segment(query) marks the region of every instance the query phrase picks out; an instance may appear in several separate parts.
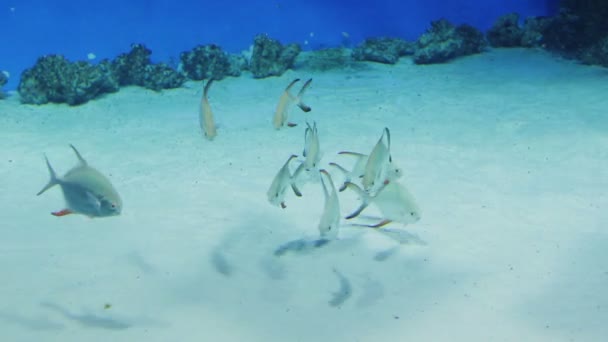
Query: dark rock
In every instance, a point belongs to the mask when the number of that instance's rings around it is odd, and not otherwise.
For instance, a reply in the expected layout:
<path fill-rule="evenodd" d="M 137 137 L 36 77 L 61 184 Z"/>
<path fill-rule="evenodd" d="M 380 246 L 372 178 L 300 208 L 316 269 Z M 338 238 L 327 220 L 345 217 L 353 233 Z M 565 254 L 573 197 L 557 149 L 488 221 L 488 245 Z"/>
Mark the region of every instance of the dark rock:
<path fill-rule="evenodd" d="M 583 49 L 596 45 L 608 35 L 608 1 L 604 0 L 561 0 L 561 16 L 571 16 L 568 28 L 573 32 L 578 44 L 576 44 L 578 48 Z"/>
<path fill-rule="evenodd" d="M 70 105 L 76 105 L 84 103 L 104 93 L 116 92 L 119 87 L 118 81 L 110 69 L 108 62 L 103 62 L 97 66 L 84 62 L 70 62 L 61 55 L 49 55 L 38 59 L 34 67 L 27 69 L 22 73 L 18 89 L 22 103 L 43 104 L 50 102 L 59 103 L 66 103 Z"/>
<path fill-rule="evenodd" d="M 480 53 L 484 51 L 487 46 L 487 43 L 484 36 L 482 32 L 472 26 L 467 24 L 463 24 L 456 28 L 456 32 L 457 36 L 462 40 L 462 45 L 460 51 L 459 50 L 460 55 L 468 55 Z"/>
<path fill-rule="evenodd" d="M 146 88 L 157 91 L 164 89 L 179 88 L 185 81 L 185 76 L 179 73 L 168 65 L 163 63 L 157 64 L 150 64 L 145 67 L 142 83 L 140 85 Z"/>
<path fill-rule="evenodd" d="M 492 47 L 514 47 L 521 46 L 522 38 L 524 34 L 524 30 L 519 25 L 519 14 L 515 13 L 511 13 L 506 15 L 501 16 L 487 32 L 487 39 Z"/>
<path fill-rule="evenodd" d="M 162 89 L 167 89 L 180 87 L 185 81 L 185 77 L 166 64 L 152 64 L 150 59 L 151 51 L 142 44 L 132 44 L 130 52 L 121 54 L 111 62 L 111 68 L 121 86 L 126 86 L 135 85 L 158 91 Z"/>
<path fill-rule="evenodd" d="M 590 64 L 597 64 L 608 68 L 608 34 L 607 36 L 595 44 L 589 47 L 584 49 L 580 54 L 580 58 L 583 63 Z"/>
<path fill-rule="evenodd" d="M 562 10 L 559 14 L 553 17 L 548 20 L 546 29 L 543 36 L 543 44 L 547 49 L 561 53 L 566 56 L 575 57 L 579 50 L 590 44 L 583 44 L 583 40 L 588 39 L 580 35 L 583 29 L 580 17 L 572 14 L 567 11 Z"/>
<path fill-rule="evenodd" d="M 150 56 L 152 51 L 141 44 L 132 44 L 130 52 L 121 54 L 112 61 L 112 67 L 115 74 L 118 79 L 121 86 L 138 85 L 143 85 L 147 66 L 151 64 Z"/>
<path fill-rule="evenodd" d="M 253 50 L 249 66 L 254 78 L 262 78 L 272 76 L 281 76 L 285 71 L 293 66 L 295 59 L 301 50 L 300 46 L 296 44 L 289 44 L 284 46 L 278 41 L 270 38 L 265 35 L 257 35 L 254 40 Z"/>
<path fill-rule="evenodd" d="M 540 47 L 544 46 L 545 42 L 545 35 L 547 34 L 549 26 L 551 25 L 552 19 L 547 17 L 530 17 L 525 20 L 523 28 L 523 34 L 521 40 L 521 46 L 526 47 Z"/>
<path fill-rule="evenodd" d="M 416 64 L 422 64 L 441 63 L 457 57 L 482 52 L 486 44 L 483 38 L 483 34 L 471 26 L 467 25 L 462 25 L 457 28 L 447 20 L 442 19 L 440 20 L 431 22 L 431 28 L 422 35 L 417 42 L 417 47 L 413 59 Z"/>
<path fill-rule="evenodd" d="M 239 76 L 241 71 L 241 67 L 236 60 L 223 51 L 219 46 L 213 44 L 204 46 L 200 45 L 191 50 L 180 54 L 181 68 L 188 78 L 195 80 L 212 79 L 219 80 L 229 76 Z"/>
<path fill-rule="evenodd" d="M 606 66 L 605 47 L 605 41 L 608 34 L 608 1 L 602 0 L 561 0 L 559 13 L 555 16 L 547 20 L 546 28 L 543 35 L 543 46 L 552 51 L 559 53 L 563 56 L 569 58 L 578 58 L 583 62 L 589 64 L 598 64 Z"/>
<path fill-rule="evenodd" d="M 230 65 L 230 69 L 229 70 L 228 75 L 236 77 L 240 76 L 242 71 L 244 70 L 248 70 L 249 68 L 248 62 L 245 56 L 241 55 L 233 54 L 229 54 L 228 56 Z"/>
<path fill-rule="evenodd" d="M 354 49 L 352 55 L 355 60 L 362 61 L 370 61 L 388 64 L 395 64 L 400 57 L 414 54 L 415 50 L 415 43 L 410 42 L 397 38 L 381 37 L 379 38 L 369 38 L 365 40 L 358 46 Z"/>

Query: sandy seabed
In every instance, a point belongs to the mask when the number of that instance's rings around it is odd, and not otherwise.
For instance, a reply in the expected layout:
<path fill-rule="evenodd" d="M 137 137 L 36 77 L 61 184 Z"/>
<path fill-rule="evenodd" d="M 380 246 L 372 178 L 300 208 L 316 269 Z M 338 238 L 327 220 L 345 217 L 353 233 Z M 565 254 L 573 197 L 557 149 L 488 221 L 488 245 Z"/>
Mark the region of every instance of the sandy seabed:
<path fill-rule="evenodd" d="M 324 72 L 290 71 L 278 78 L 255 80 L 248 76 L 217 81 L 210 90 L 210 101 L 219 125 L 218 136 L 212 143 L 202 138 L 197 117 L 202 85 L 194 81 L 179 89 L 159 93 L 131 87 L 78 107 L 20 105 L 16 95 L 0 102 L 0 271 L 0 340 L 5 341 L 528 341 L 602 341 L 608 334 L 608 70 L 558 59 L 539 50 L 496 50 L 443 65 L 419 66 L 404 58 L 395 66 L 362 63 L 348 69 Z M 410 226 L 391 226 L 415 237 L 402 244 L 377 232 L 343 224 L 339 240 L 306 254 L 272 255 L 277 246 L 294 239 L 315 237 L 324 199 L 319 182 L 303 184 L 301 199 L 288 193 L 285 210 L 269 205 L 265 194 L 275 174 L 290 154 L 302 154 L 305 120 L 318 123 L 324 167 L 330 162 L 349 163 L 339 150 L 369 152 L 386 125 L 392 131 L 392 158 L 405 172 L 401 180 L 415 196 L 422 211 L 422 220 Z M 58 218 L 48 214 L 64 207 L 59 187 L 35 197 L 48 178 L 43 152 L 61 175 L 77 163 L 68 143 L 76 145 L 88 162 L 108 176 L 125 202 L 122 216 L 98 219 L 75 215 Z M 270 122 L 282 89 L 294 78 L 314 78 L 304 100 L 314 109 L 308 114 L 292 108 L 290 119 L 300 125 L 275 132 Z M 334 269 L 352 286 L 345 301 L 336 307 L 330 303 L 342 284 Z M 357 207 L 358 199 L 348 190 L 340 196 L 344 216 Z"/>

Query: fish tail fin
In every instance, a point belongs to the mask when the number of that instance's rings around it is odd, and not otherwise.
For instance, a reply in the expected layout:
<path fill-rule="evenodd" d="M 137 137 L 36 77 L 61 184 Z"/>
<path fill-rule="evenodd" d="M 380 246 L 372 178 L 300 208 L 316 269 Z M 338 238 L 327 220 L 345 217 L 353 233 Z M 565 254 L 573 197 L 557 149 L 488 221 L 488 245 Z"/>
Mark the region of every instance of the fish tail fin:
<path fill-rule="evenodd" d="M 298 188 L 296 184 L 297 179 L 300 174 L 304 169 L 304 163 L 301 163 L 291 177 L 290 183 L 292 190 L 297 197 L 301 197 L 302 195 L 301 191 Z"/>
<path fill-rule="evenodd" d="M 50 178 L 49 182 L 37 193 L 37 197 L 43 193 L 55 185 L 59 184 L 59 181 L 56 175 L 56 173 L 52 167 L 46 155 L 45 154 L 45 159 L 48 170 L 49 170 Z"/>
<path fill-rule="evenodd" d="M 358 186 L 355 184 L 350 182 L 346 182 L 345 184 L 347 188 L 349 188 L 353 190 L 361 197 L 362 201 L 361 205 L 352 213 L 344 218 L 348 219 L 351 219 L 358 216 L 369 204 L 371 199 L 369 195 L 363 190 Z"/>
<path fill-rule="evenodd" d="M 86 161 L 75 147 L 73 144 L 68 145 L 72 148 L 76 155 L 82 165 L 87 165 L 87 163 Z"/>
<path fill-rule="evenodd" d="M 340 187 L 338 190 L 340 191 L 338 192 L 343 192 L 346 188 L 348 183 L 350 182 L 350 178 L 349 171 L 345 169 L 345 168 L 338 164 L 333 162 L 330 162 L 329 165 L 334 167 L 341 171 L 344 175 L 345 179 L 345 181 Z"/>
<path fill-rule="evenodd" d="M 320 172 L 321 176 L 320 178 L 324 194 L 324 195 L 326 199 L 329 198 L 330 194 L 328 187 L 325 182 L 323 175 L 325 175 L 329 180 L 331 183 L 331 177 L 328 172 L 324 169 L 322 169 L 318 172 Z"/>
<path fill-rule="evenodd" d="M 311 107 L 302 102 L 302 97 L 304 93 L 309 86 L 312 81 L 312 78 L 307 80 L 298 93 L 296 98 L 297 102 L 297 106 L 303 111 L 305 112 L 309 112 L 311 111 Z"/>

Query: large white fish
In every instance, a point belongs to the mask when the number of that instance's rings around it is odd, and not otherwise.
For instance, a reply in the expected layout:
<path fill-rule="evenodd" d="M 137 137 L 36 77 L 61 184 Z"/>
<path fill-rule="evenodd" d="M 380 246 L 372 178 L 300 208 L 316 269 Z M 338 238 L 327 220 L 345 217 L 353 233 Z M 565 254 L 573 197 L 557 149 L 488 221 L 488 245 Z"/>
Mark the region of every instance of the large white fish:
<path fill-rule="evenodd" d="M 275 129 L 280 129 L 286 124 L 291 127 L 296 126 L 296 124 L 290 123 L 287 122 L 288 118 L 288 113 L 289 107 L 294 101 L 300 109 L 305 112 L 309 112 L 311 108 L 302 102 L 302 98 L 305 91 L 309 86 L 312 80 L 312 79 L 307 80 L 299 92 L 297 96 L 291 95 L 290 90 L 300 79 L 295 79 L 286 87 L 281 96 L 278 103 L 273 120 L 273 125 Z"/>
<path fill-rule="evenodd" d="M 380 189 L 376 195 L 372 196 L 354 183 L 347 183 L 347 187 L 353 190 L 358 194 L 362 201 L 358 209 L 346 217 L 346 219 L 351 219 L 357 216 L 373 202 L 382 214 L 382 219 L 379 223 L 372 225 L 364 225 L 368 227 L 378 228 L 392 222 L 398 222 L 404 224 L 409 224 L 417 222 L 421 217 L 420 210 L 414 198 L 408 190 L 403 185 L 398 182 L 389 182 Z"/>
<path fill-rule="evenodd" d="M 321 180 L 325 201 L 324 208 L 318 227 L 320 234 L 320 238 L 330 240 L 337 237 L 340 223 L 340 208 L 339 199 L 331 176 L 325 169 L 320 170 L 321 176 Z"/>
<path fill-rule="evenodd" d="M 204 88 L 203 93 L 201 100 L 200 117 L 200 125 L 203 132 L 205 136 L 208 140 L 213 140 L 217 134 L 216 127 L 212 110 L 208 100 L 208 92 L 211 85 L 214 79 L 210 79 L 206 84 Z"/>
<path fill-rule="evenodd" d="M 46 162 L 50 175 L 49 183 L 36 195 L 40 195 L 55 185 L 60 185 L 67 205 L 66 209 L 51 213 L 56 216 L 62 216 L 74 213 L 81 214 L 91 217 L 102 217 L 119 215 L 122 210 L 122 202 L 120 197 L 108 179 L 98 171 L 89 165 L 73 145 L 70 145 L 79 160 L 79 164 L 66 173 L 63 177 L 58 178 L 47 157 L 45 156 Z"/>
<path fill-rule="evenodd" d="M 291 155 L 275 176 L 267 192 L 267 197 L 269 202 L 274 205 L 279 206 L 284 209 L 286 207 L 284 198 L 288 187 L 291 187 L 296 196 L 301 197 L 302 195 L 294 182 L 302 168 L 298 168 L 296 172 L 292 175 L 289 166 L 290 162 L 298 156 L 294 155 Z"/>

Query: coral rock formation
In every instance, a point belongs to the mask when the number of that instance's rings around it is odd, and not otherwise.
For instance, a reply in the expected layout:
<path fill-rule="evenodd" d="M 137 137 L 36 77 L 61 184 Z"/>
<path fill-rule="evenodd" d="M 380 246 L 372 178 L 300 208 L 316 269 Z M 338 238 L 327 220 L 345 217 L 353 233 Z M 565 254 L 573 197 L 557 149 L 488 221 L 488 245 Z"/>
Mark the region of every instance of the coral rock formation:
<path fill-rule="evenodd" d="M 108 63 L 102 63 L 98 66 L 94 66 L 86 62 L 78 62 L 72 63 L 60 55 L 48 55 L 38 59 L 35 65 L 23 72 L 18 86 L 21 102 L 29 104 L 44 104 L 49 102 L 60 103 L 66 103 L 70 105 L 76 105 L 84 103 L 104 93 L 117 92 L 119 85 L 117 79 L 110 70 Z"/>
<path fill-rule="evenodd" d="M 244 59 L 240 59 L 236 56 L 229 55 L 218 46 L 214 44 L 204 46 L 200 45 L 195 47 L 190 51 L 180 53 L 181 68 L 188 78 L 195 80 L 212 79 L 220 80 L 228 76 L 240 76 L 241 70 L 243 66 Z"/>
<path fill-rule="evenodd" d="M 270 38 L 265 35 L 257 35 L 254 40 L 253 50 L 249 66 L 254 78 L 262 78 L 272 76 L 280 76 L 288 69 L 292 67 L 296 58 L 301 50 L 300 46 L 296 44 L 289 44 L 284 46 L 278 41 Z"/>
<path fill-rule="evenodd" d="M 120 55 L 112 61 L 111 67 L 121 86 L 137 85 L 153 90 L 157 90 L 180 87 L 185 82 L 185 77 L 167 65 L 162 63 L 158 64 L 152 64 L 150 59 L 151 51 L 141 44 L 134 44 L 129 52 Z"/>
<path fill-rule="evenodd" d="M 410 42 L 397 38 L 381 37 L 379 38 L 368 38 L 354 49 L 352 55 L 355 60 L 362 61 L 370 61 L 388 64 L 395 64 L 400 57 L 414 54 L 415 50 L 415 43 Z"/>
<path fill-rule="evenodd" d="M 496 47 L 512 47 L 521 46 L 522 38 L 524 34 L 523 30 L 519 25 L 520 16 L 516 13 L 511 13 L 499 17 L 487 33 L 487 39 L 491 46 Z"/>
<path fill-rule="evenodd" d="M 424 33 L 419 39 L 417 43 L 417 48 L 414 54 L 414 63 L 419 64 L 442 63 L 454 58 L 482 52 L 487 45 L 481 32 L 469 25 L 463 25 L 456 27 L 444 18 L 440 20 L 431 22 L 431 28 Z"/>
<path fill-rule="evenodd" d="M 185 82 L 185 77 L 165 64 L 151 64 L 149 57 L 152 51 L 139 44 L 135 44 L 129 53 L 122 54 L 112 61 L 104 60 L 97 65 L 82 61 L 72 62 L 60 55 L 52 55 L 41 57 L 32 68 L 26 70 L 22 73 L 18 90 L 22 102 L 27 104 L 64 103 L 71 105 L 77 105 L 82 104 L 105 93 L 110 93 L 118 91 L 120 86 L 136 85 L 156 90 L 179 87 Z"/>

